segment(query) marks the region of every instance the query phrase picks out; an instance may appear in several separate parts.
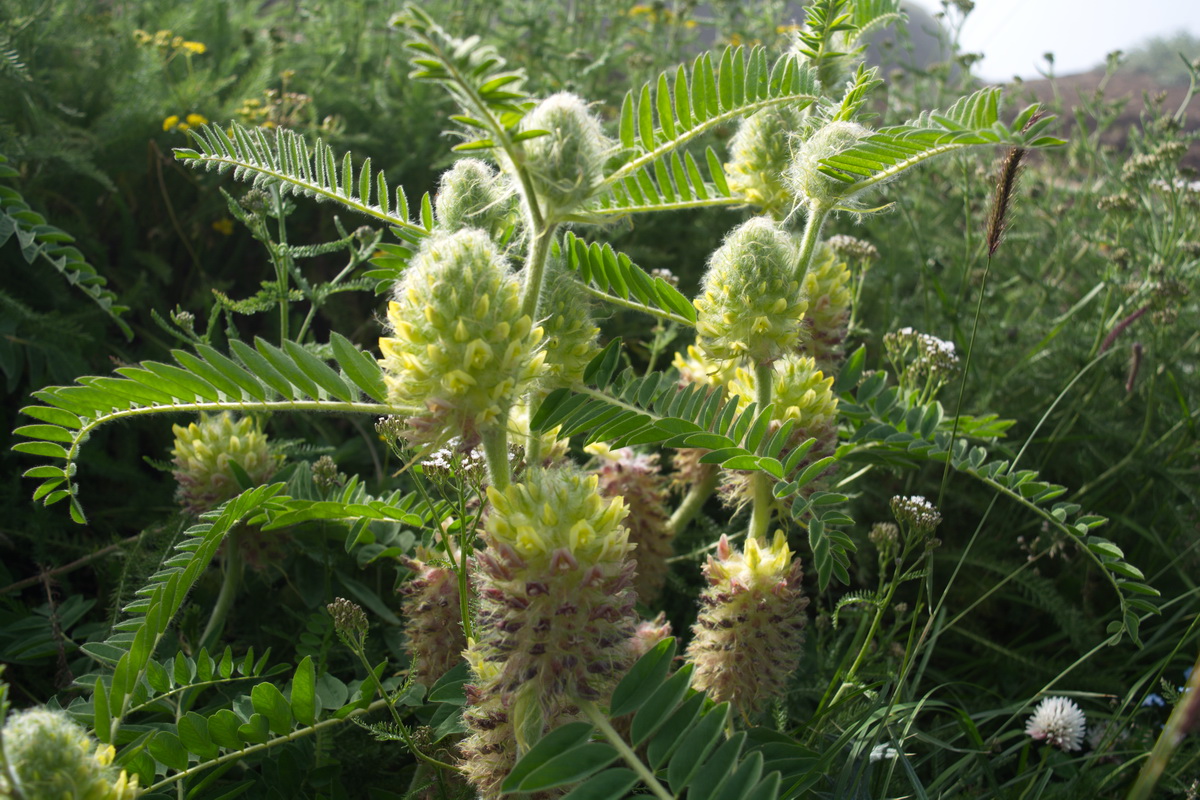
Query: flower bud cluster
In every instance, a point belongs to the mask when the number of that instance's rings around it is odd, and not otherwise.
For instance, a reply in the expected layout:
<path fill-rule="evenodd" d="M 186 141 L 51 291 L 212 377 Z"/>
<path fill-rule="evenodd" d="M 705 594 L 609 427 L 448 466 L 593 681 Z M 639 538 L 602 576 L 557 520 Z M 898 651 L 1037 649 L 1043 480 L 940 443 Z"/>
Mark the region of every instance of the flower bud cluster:
<path fill-rule="evenodd" d="M 548 263 L 546 283 L 539 306 L 545 319 L 541 322 L 545 335 L 545 357 L 544 374 L 540 383 L 541 388 L 546 391 L 569 386 L 582 380 L 585 368 L 600 350 L 597 340 L 599 330 L 593 320 L 589 301 L 578 278 L 558 260 Z"/>
<path fill-rule="evenodd" d="M 131 800 L 138 795 L 138 777 L 129 778 L 124 770 L 119 771 L 111 764 L 115 754 L 113 745 L 101 745 L 65 712 L 39 708 L 14 712 L 6 721 L 2 732 L 3 754 L 8 769 L 0 769 L 0 798 L 48 798 L 72 800 Z M 9 785 L 10 776 L 16 780 L 16 786 Z"/>
<path fill-rule="evenodd" d="M 791 158 L 789 134 L 801 127 L 803 120 L 799 113 L 789 108 L 775 107 L 761 110 L 743 119 L 729 146 L 731 159 L 725 166 L 730 192 L 777 218 L 785 216 L 794 204 L 791 193 L 784 184 L 783 174 Z"/>
<path fill-rule="evenodd" d="M 249 477 L 254 485 L 265 483 L 279 467 L 283 457 L 272 455 L 266 437 L 253 418 L 245 417 L 236 420 L 228 411 L 215 416 L 201 414 L 199 422 L 186 426 L 174 425 L 173 474 L 179 486 L 178 495 L 180 502 L 189 512 L 197 514 L 215 507 L 238 494 L 242 490 L 231 464 L 236 463 Z"/>
<path fill-rule="evenodd" d="M 878 249 L 872 243 L 847 235 L 839 234 L 831 237 L 826 241 L 826 245 L 840 258 L 848 261 L 852 260 L 864 263 L 869 263 L 878 260 L 879 256 Z"/>
<path fill-rule="evenodd" d="M 954 343 L 929 334 L 920 333 L 908 326 L 898 331 L 884 335 L 884 347 L 889 359 L 902 373 L 898 376 L 905 387 L 913 388 L 924 381 L 930 384 L 937 390 L 958 371 L 959 360 Z"/>
<path fill-rule="evenodd" d="M 891 509 L 898 523 L 920 535 L 926 535 L 932 533 L 942 521 L 940 513 L 932 503 L 922 496 L 894 496 L 890 502 Z"/>
<path fill-rule="evenodd" d="M 389 403 L 427 408 L 427 413 L 409 418 L 409 438 L 419 443 L 442 444 L 454 435 L 473 445 L 487 427 L 505 423 L 514 400 L 540 375 L 544 355 L 537 347 L 543 333 L 520 310 L 520 287 L 486 234 L 473 228 L 451 234 L 433 236 L 426 240 L 399 282 L 388 308 L 389 337 L 379 339 Z"/>
<path fill-rule="evenodd" d="M 775 223 L 758 216 L 733 230 L 712 257 L 699 294 L 696 299 L 698 343 L 708 358 L 718 362 L 731 362 L 745 358 L 756 364 L 768 363 L 796 348 L 800 340 L 806 304 L 800 295 L 800 285 L 793 275 L 799 255 L 792 238 Z"/>
<path fill-rule="evenodd" d="M 801 653 L 808 600 L 801 592 L 802 568 L 799 559 L 794 558 L 782 532 L 777 532 L 769 545 L 750 537 L 741 551 L 735 549 L 724 535 L 720 539 L 715 558 L 710 556 L 703 572 L 709 584 L 701 596 L 701 609 L 685 658 L 696 666 L 692 685 L 719 702 L 730 701 L 746 715 L 763 708 L 767 702 L 786 693 L 787 681 Z"/>
<path fill-rule="evenodd" d="M 845 121 L 831 121 L 812 133 L 799 147 L 785 174 L 785 182 L 794 195 L 826 208 L 831 208 L 850 200 L 846 196 L 850 185 L 823 174 L 820 170 L 821 161 L 835 156 L 852 147 L 860 140 L 872 134 L 870 130 L 856 123 Z"/>

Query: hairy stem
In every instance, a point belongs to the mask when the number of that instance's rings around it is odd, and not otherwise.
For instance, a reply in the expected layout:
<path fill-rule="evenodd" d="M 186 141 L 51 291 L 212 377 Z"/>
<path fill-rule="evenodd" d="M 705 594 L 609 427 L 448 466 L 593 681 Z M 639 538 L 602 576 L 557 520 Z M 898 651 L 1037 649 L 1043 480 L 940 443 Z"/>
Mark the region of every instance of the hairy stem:
<path fill-rule="evenodd" d="M 808 209 L 808 215 L 801 242 L 800 250 L 793 277 L 797 283 L 802 283 L 812 261 L 823 225 L 830 212 L 828 207 L 812 202 Z"/>
<path fill-rule="evenodd" d="M 552 223 L 536 233 L 525 266 L 525 284 L 522 295 L 521 313 L 528 316 L 536 327 L 539 320 L 538 311 L 544 279 L 545 265 L 556 227 Z"/>
<path fill-rule="evenodd" d="M 482 442 L 489 475 L 492 485 L 498 490 L 506 489 L 511 484 L 511 476 L 507 437 L 507 430 L 505 425 L 493 425 L 482 436 Z"/>
<path fill-rule="evenodd" d="M 748 530 L 748 537 L 757 538 L 761 541 L 765 541 L 769 531 L 774 501 L 772 490 L 773 481 L 771 476 L 763 470 L 758 470 L 751 475 L 751 483 L 753 494 L 752 512 Z M 759 363 L 755 365 L 757 414 L 763 414 L 771 403 L 773 368 L 769 363 Z"/>

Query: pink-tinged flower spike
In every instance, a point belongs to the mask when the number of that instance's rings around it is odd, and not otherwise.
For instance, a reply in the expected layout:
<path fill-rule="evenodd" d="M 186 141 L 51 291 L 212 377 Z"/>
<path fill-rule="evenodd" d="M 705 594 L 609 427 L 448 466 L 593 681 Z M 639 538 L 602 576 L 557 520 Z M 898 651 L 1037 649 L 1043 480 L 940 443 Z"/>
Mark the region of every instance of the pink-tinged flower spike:
<path fill-rule="evenodd" d="M 794 558 L 782 532 L 777 532 L 770 546 L 750 537 L 741 552 L 732 547 L 725 535 L 719 540 L 716 558 L 710 556 L 704 572 L 709 584 L 700 597 L 701 608 L 686 655 L 687 660 L 695 665 L 694 687 L 707 691 L 714 700 L 734 703 L 745 716 L 762 709 L 768 701 L 783 694 L 801 653 L 808 600 L 801 592 L 802 568 L 799 558 Z"/>
<path fill-rule="evenodd" d="M 540 373 L 544 355 L 538 348 L 542 333 L 520 309 L 520 286 L 483 230 L 465 229 L 452 234 L 430 236 L 424 243 L 397 285 L 388 309 L 389 337 L 379 339 L 389 402 L 402 406 L 423 407 L 428 412 L 409 419 L 411 439 L 418 443 L 440 445 L 457 435 L 469 446 L 475 444 L 486 430 L 506 424 L 511 405 Z"/>
<path fill-rule="evenodd" d="M 601 493 L 607 497 L 622 497 L 629 511 L 626 521 L 630 540 L 636 547 L 633 556 L 637 564 L 637 573 L 634 583 L 638 599 L 649 605 L 657 598 L 665 582 L 668 569 L 667 561 L 673 554 L 672 539 L 675 533 L 668 527 L 667 486 L 658 463 L 658 455 L 637 453 L 630 448 L 612 450 L 603 445 L 592 445 L 585 449 L 599 456 L 600 463 L 596 471 Z"/>
<path fill-rule="evenodd" d="M 490 513 L 485 517 L 484 550 L 477 553 L 473 575 L 479 606 L 475 629 L 478 638 L 465 653 L 475 675 L 464 718 L 472 733 L 462 745 L 471 781 L 485 798 L 490 798 L 515 759 L 519 743 L 577 716 L 579 700 L 604 702 L 632 659 L 629 643 L 635 627 L 632 549 L 623 521 L 626 511 L 622 499 L 601 497 L 597 478 L 572 467 L 527 470 L 522 481 L 501 490 L 489 486 Z M 511 725 L 511 735 L 498 737 L 493 732 L 504 725 Z M 476 755 L 487 755 L 484 767 L 475 766 Z"/>
<path fill-rule="evenodd" d="M 1072 700 L 1062 697 L 1047 697 L 1039 704 L 1026 724 L 1025 733 L 1037 741 L 1043 741 L 1066 752 L 1080 750 L 1085 735 L 1086 721 L 1084 713 Z"/>
<path fill-rule="evenodd" d="M 639 659 L 665 639 L 672 635 L 672 627 L 670 622 L 666 620 L 665 612 L 661 612 L 652 620 L 639 622 L 630 641 L 630 646 L 634 661 Z"/>
<path fill-rule="evenodd" d="M 408 652 L 413 662 L 413 674 L 416 681 L 428 687 L 458 662 L 467 643 L 462 627 L 461 605 L 457 572 L 444 560 L 445 556 L 419 547 L 413 557 L 403 559 L 404 565 L 415 573 L 399 590 L 404 597 L 403 608 Z M 455 549 L 454 557 L 456 561 L 460 557 Z"/>

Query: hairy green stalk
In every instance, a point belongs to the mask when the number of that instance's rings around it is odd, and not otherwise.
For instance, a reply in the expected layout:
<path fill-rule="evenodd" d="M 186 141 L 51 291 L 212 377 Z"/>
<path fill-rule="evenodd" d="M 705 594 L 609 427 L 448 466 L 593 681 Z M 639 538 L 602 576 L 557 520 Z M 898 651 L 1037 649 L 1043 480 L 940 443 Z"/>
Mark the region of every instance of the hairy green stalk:
<path fill-rule="evenodd" d="M 212 650 L 224 626 L 225 621 L 239 590 L 244 569 L 244 562 L 238 544 L 238 538 L 242 532 L 235 528 L 226 536 L 222 585 L 217 599 L 200 640 L 200 647 Z"/>
<path fill-rule="evenodd" d="M 752 511 L 747 536 L 766 541 L 769 531 L 774 503 L 772 477 L 762 469 L 752 473 L 751 480 L 753 495 Z M 773 374 L 773 369 L 770 364 L 760 363 L 755 365 L 757 413 L 761 414 L 766 413 L 771 402 Z"/>

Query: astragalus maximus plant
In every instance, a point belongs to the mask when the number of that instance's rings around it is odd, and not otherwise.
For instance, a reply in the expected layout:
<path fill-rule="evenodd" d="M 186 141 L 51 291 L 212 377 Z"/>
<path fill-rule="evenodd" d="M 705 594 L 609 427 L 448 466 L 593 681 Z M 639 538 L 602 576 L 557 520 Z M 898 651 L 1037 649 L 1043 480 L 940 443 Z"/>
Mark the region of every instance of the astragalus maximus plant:
<path fill-rule="evenodd" d="M 629 92 L 619 109 L 605 109 L 567 92 L 536 99 L 494 47 L 450 35 L 414 6 L 392 20 L 412 49 L 413 79 L 443 86 L 456 106 L 451 132 L 463 153 L 417 210 L 373 168 L 291 131 L 205 125 L 177 158 L 254 183 L 260 217 L 293 193 L 336 203 L 396 236 L 372 247 L 372 278 L 387 297 L 382 334 L 363 349 L 338 332 L 314 342 L 308 321 L 289 339 L 289 292 L 279 292 L 280 338 L 243 343 L 231 329 L 225 349 L 199 339 L 170 364 L 151 362 L 39 394 L 19 449 L 50 461 L 30 470 L 47 505 L 66 499 L 76 520 L 85 521 L 76 473 L 79 448 L 97 426 L 114 420 L 176 412 L 368 415 L 401 464 L 394 473 L 377 462 L 376 477 L 314 482 L 297 466 L 280 483 L 243 492 L 193 526 L 101 647 L 77 711 L 153 791 L 190 787 L 201 773 L 358 719 L 384 740 L 402 742 L 416 790 L 451 772 L 466 776 L 485 799 L 510 791 L 552 795 L 582 780 L 588 797 L 710 795 L 723 785 L 767 798 L 821 782 L 893 733 L 892 709 L 913 709 L 914 667 L 930 645 L 934 539 L 880 535 L 877 591 L 843 591 L 873 569 L 854 557 L 865 530 L 850 517 L 851 493 L 927 462 L 981 482 L 1075 538 L 1131 615 L 1136 595 L 1154 592 L 1076 506 L 1050 503 L 1063 489 L 989 459 L 983 445 L 999 434 L 986 418 L 947 416 L 933 389 L 865 370 L 866 350 L 845 345 L 865 256 L 845 259 L 845 242 L 824 243 L 824 226 L 836 213 L 867 214 L 870 194 L 932 157 L 972 147 L 1056 145 L 1031 107 L 1005 122 L 996 89 L 985 89 L 906 124 L 872 129 L 868 100 L 883 81 L 860 61 L 868 33 L 903 17 L 893 0 L 816 0 L 787 52 L 736 46 Z M 316 620 L 288 680 L 248 656 L 242 670 L 256 684 L 205 706 L 171 705 L 194 685 L 232 680 L 232 655 L 215 661 L 217 627 L 205 633 L 205 651 L 168 629 L 228 533 L 237 524 L 319 530 L 297 546 L 320 565 L 330 536 L 365 569 L 400 561 L 410 572 L 403 620 L 345 563 L 327 572 L 389 626 L 407 631 L 410 665 L 366 661 L 367 619 L 358 605 L 354 616 L 356 665 L 339 677 Z M 730 211 L 694 299 L 602 241 L 620 220 L 701 207 Z M 867 605 L 867 620 L 810 662 L 803 648 L 810 596 L 818 598 L 823 631 Z M 599 308 L 637 312 L 657 327 L 651 345 L 600 339 Z M 685 631 L 700 604 L 684 666 L 672 674 L 666 609 Z M 736 126 L 730 158 L 698 144 Z M 897 586 L 920 582 L 912 607 L 891 607 Z M 699 601 L 685 587 L 706 555 Z M 670 368 L 655 367 L 667 341 L 679 342 Z M 268 459 L 255 437 L 232 449 Z M 601 458 L 591 475 L 582 470 L 584 445 Z M 1136 624 L 1124 613 L 1118 628 L 1137 638 Z"/>

